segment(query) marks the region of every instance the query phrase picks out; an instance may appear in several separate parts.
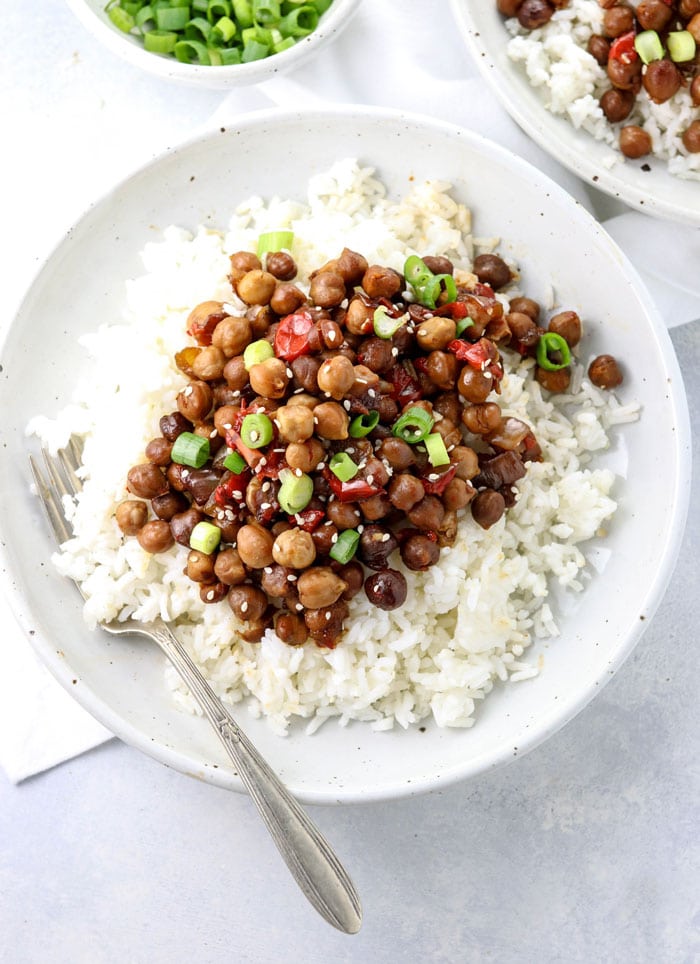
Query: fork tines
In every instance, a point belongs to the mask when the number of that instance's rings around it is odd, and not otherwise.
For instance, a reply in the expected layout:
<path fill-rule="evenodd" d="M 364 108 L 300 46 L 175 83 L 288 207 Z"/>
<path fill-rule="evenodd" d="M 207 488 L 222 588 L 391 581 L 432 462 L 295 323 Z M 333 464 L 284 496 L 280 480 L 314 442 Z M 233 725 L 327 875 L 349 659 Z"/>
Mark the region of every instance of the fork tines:
<path fill-rule="evenodd" d="M 41 449 L 44 466 L 43 472 L 34 458 L 29 456 L 30 466 L 39 496 L 52 529 L 59 544 L 68 540 L 72 534 L 70 526 L 66 521 L 63 500 L 66 495 L 72 498 L 82 489 L 82 483 L 77 474 L 81 459 L 82 449 L 78 440 L 72 436 L 67 446 L 57 452 L 56 456 L 51 456 L 45 447 Z"/>

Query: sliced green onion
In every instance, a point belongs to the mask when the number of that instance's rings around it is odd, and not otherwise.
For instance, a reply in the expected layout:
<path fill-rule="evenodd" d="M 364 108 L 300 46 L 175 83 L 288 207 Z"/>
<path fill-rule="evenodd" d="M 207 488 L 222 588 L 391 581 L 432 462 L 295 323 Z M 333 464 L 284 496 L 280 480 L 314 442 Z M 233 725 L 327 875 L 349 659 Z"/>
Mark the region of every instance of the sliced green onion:
<path fill-rule="evenodd" d="M 241 56 L 241 63 L 248 63 L 265 58 L 268 54 L 270 47 L 254 40 L 244 44 L 243 50 Z"/>
<path fill-rule="evenodd" d="M 264 339 L 259 339 L 249 344 L 245 349 L 243 353 L 244 366 L 248 372 L 253 366 L 261 363 L 274 356 L 274 350 L 272 345 Z"/>
<path fill-rule="evenodd" d="M 237 47 L 232 47 L 230 48 L 224 48 L 220 50 L 221 62 L 224 65 L 233 65 L 241 63 L 241 50 Z"/>
<path fill-rule="evenodd" d="M 254 21 L 252 9 L 252 5 L 249 0 L 232 0 L 232 5 L 234 14 L 234 18 L 240 28 L 251 26 Z"/>
<path fill-rule="evenodd" d="M 316 9 L 312 6 L 307 4 L 296 8 L 292 10 L 278 22 L 279 29 L 283 36 L 290 36 L 298 38 L 306 36 L 312 32 L 318 26 L 319 15 Z"/>
<path fill-rule="evenodd" d="M 201 7 L 197 8 L 200 11 L 205 12 L 210 23 L 214 24 L 223 17 L 231 19 L 231 5 L 228 0 L 209 0 L 204 5 L 203 11 Z"/>
<path fill-rule="evenodd" d="M 383 339 L 389 339 L 405 324 L 409 314 L 405 313 L 397 317 L 392 317 L 388 315 L 387 310 L 384 306 L 380 306 L 375 309 L 373 317 L 373 326 L 375 335 Z"/>
<path fill-rule="evenodd" d="M 273 49 L 274 53 L 279 53 L 294 46 L 296 42 L 293 37 L 287 37 L 278 42 L 273 45 Z"/>
<path fill-rule="evenodd" d="M 275 24 L 281 19 L 281 9 L 279 0 L 253 0 L 253 16 L 255 21 L 261 24 Z"/>
<path fill-rule="evenodd" d="M 404 264 L 404 275 L 407 282 L 413 286 L 422 284 L 429 280 L 433 275 L 431 271 L 420 257 L 414 255 L 409 257 Z"/>
<path fill-rule="evenodd" d="M 440 296 L 444 290 L 447 295 L 447 303 L 453 302 L 457 296 L 457 291 L 456 284 L 452 275 L 447 274 L 433 275 L 423 286 L 418 286 L 416 290 L 419 300 L 422 304 L 430 308 L 434 308 Z"/>
<path fill-rule="evenodd" d="M 359 468 L 346 452 L 339 452 L 332 456 L 328 464 L 331 471 L 343 482 L 348 482 L 357 475 Z"/>
<path fill-rule="evenodd" d="M 199 42 L 194 40 L 180 40 L 175 46 L 173 51 L 178 61 L 185 63 L 190 63 L 197 62 L 203 65 L 210 65 L 211 61 L 205 44 Z"/>
<path fill-rule="evenodd" d="M 208 438 L 199 436 L 186 430 L 178 436 L 173 445 L 171 453 L 171 460 L 176 463 L 190 466 L 196 468 L 201 468 L 209 458 L 210 452 L 210 446 Z"/>
<path fill-rule="evenodd" d="M 157 30 L 174 31 L 183 30 L 190 20 L 190 12 L 189 7 L 180 6 L 182 7 L 159 7 L 153 12 Z"/>
<path fill-rule="evenodd" d="M 667 39 L 667 45 L 670 56 L 673 61 L 681 63 L 692 60 L 695 55 L 697 45 L 694 36 L 688 30 L 669 32 Z"/>
<path fill-rule="evenodd" d="M 270 443 L 273 437 L 274 431 L 272 422 L 268 416 L 262 413 L 250 413 L 244 417 L 240 431 L 241 438 L 245 445 L 252 449 L 259 449 Z"/>
<path fill-rule="evenodd" d="M 329 552 L 329 556 L 336 561 L 342 564 L 346 564 L 352 559 L 356 552 L 360 539 L 360 535 L 356 530 L 348 529 L 341 532 Z"/>
<path fill-rule="evenodd" d="M 237 475 L 244 471 L 247 466 L 245 459 L 238 452 L 231 450 L 223 461 L 224 468 Z"/>
<path fill-rule="evenodd" d="M 281 471 L 279 476 L 282 481 L 277 497 L 279 504 L 283 511 L 291 515 L 301 512 L 309 503 L 313 497 L 314 483 L 310 476 L 303 473 L 298 475 L 293 471 L 288 469 Z"/>
<path fill-rule="evenodd" d="M 434 467 L 438 467 L 444 465 L 449 464 L 450 458 L 442 436 L 436 432 L 425 436 L 424 442 L 430 463 Z"/>
<path fill-rule="evenodd" d="M 195 42 L 202 43 L 207 43 L 212 29 L 211 25 L 207 19 L 203 17 L 195 17 L 187 21 L 184 30 L 185 39 Z"/>
<path fill-rule="evenodd" d="M 229 17 L 223 16 L 213 26 L 210 36 L 212 40 L 218 43 L 227 43 L 232 40 L 236 33 L 236 25 Z"/>
<path fill-rule="evenodd" d="M 433 427 L 434 419 L 425 409 L 417 406 L 412 406 L 399 417 L 392 427 L 392 434 L 411 444 L 416 444 L 424 439 Z"/>
<path fill-rule="evenodd" d="M 189 542 L 190 548 L 210 555 L 219 545 L 221 538 L 221 529 L 212 523 L 205 521 L 200 521 L 194 527 L 191 533 Z"/>
<path fill-rule="evenodd" d="M 144 33 L 144 48 L 150 52 L 161 54 L 169 54 L 173 52 L 178 39 L 178 35 L 172 31 L 158 30 L 151 30 Z"/>
<path fill-rule="evenodd" d="M 466 317 L 462 319 L 459 319 L 456 323 L 456 334 L 459 338 L 464 332 L 466 330 L 474 325 L 474 321 L 470 317 Z"/>
<path fill-rule="evenodd" d="M 568 367 L 571 362 L 571 354 L 569 346 L 565 339 L 560 335 L 554 332 L 546 332 L 539 339 L 537 345 L 536 354 L 538 365 L 542 368 L 548 371 L 556 371 Z M 561 357 L 561 362 L 553 361 L 550 357 L 551 352 L 559 352 Z"/>
<path fill-rule="evenodd" d="M 291 250 L 294 238 L 294 233 L 289 230 L 278 230 L 263 233 L 258 237 L 257 248 L 257 254 L 260 258 L 265 254 L 269 252 L 277 252 L 284 249 Z"/>
<path fill-rule="evenodd" d="M 634 43 L 634 47 L 637 53 L 644 64 L 648 64 L 653 61 L 662 59 L 664 55 L 663 45 L 657 32 L 653 30 L 644 30 L 635 37 Z"/>
<path fill-rule="evenodd" d="M 369 434 L 378 425 L 380 416 L 378 410 L 371 410 L 367 415 L 361 414 L 352 419 L 349 428 L 349 435 L 354 438 L 362 438 Z"/>
<path fill-rule="evenodd" d="M 146 24 L 154 22 L 154 14 L 153 9 L 149 3 L 140 9 L 135 15 L 135 25 L 142 33 L 146 32 L 145 28 Z"/>
<path fill-rule="evenodd" d="M 120 30 L 125 33 L 129 33 L 135 26 L 135 17 L 127 11 L 118 6 L 112 6 L 107 9 L 107 13 L 111 22 Z"/>

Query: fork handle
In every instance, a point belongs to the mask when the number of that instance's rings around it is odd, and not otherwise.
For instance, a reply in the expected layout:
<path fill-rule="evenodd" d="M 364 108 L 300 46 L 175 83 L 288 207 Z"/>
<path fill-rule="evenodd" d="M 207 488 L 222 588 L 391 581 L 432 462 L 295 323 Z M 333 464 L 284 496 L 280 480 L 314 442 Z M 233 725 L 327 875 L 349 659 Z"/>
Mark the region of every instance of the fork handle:
<path fill-rule="evenodd" d="M 358 894 L 349 876 L 321 833 L 255 748 L 217 697 L 180 642 L 164 621 L 158 620 L 149 627 L 155 640 L 169 658 L 201 707 L 219 737 L 289 869 L 308 900 L 329 923 L 345 933 L 357 933 L 361 925 L 361 906 Z"/>

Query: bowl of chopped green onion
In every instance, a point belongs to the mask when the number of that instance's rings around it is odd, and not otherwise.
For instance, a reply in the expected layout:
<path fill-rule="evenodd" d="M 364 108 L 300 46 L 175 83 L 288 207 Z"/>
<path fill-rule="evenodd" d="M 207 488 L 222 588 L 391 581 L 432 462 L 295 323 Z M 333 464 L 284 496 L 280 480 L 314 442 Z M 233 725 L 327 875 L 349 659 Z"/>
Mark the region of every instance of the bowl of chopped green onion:
<path fill-rule="evenodd" d="M 297 66 L 340 32 L 358 7 L 360 0 L 68 0 L 69 5 L 81 21 L 103 44 L 134 65 L 161 77 L 195 86 L 222 88 L 259 83 L 278 73 Z"/>

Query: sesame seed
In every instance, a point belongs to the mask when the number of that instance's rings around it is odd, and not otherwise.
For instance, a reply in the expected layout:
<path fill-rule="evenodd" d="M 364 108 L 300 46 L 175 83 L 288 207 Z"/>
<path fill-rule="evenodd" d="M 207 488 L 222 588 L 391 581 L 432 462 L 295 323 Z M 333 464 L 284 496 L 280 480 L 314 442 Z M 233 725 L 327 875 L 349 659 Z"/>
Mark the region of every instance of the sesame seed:
<path fill-rule="evenodd" d="M 183 390 L 183 394 L 185 397 L 189 397 L 193 392 L 193 388 L 190 384 Z"/>
<path fill-rule="evenodd" d="M 326 464 L 322 461 L 318 463 L 316 467 L 316 471 L 318 472 L 322 471 Z"/>
<path fill-rule="evenodd" d="M 241 391 L 239 390 L 235 390 L 232 395 L 232 397 L 236 398 L 240 397 L 241 393 Z"/>
<path fill-rule="evenodd" d="M 332 615 L 329 609 L 325 613 L 325 619 L 328 621 L 330 621 Z"/>
<path fill-rule="evenodd" d="M 397 357 L 399 353 L 399 349 L 396 347 L 392 347 L 391 352 L 391 353 L 393 357 Z"/>
<path fill-rule="evenodd" d="M 223 426 L 226 431 L 231 430 L 232 426 L 233 425 L 229 422 L 223 424 Z"/>
<path fill-rule="evenodd" d="M 260 437 L 260 433 L 256 430 L 252 430 L 250 434 L 250 437 L 252 441 L 258 441 Z"/>
<path fill-rule="evenodd" d="M 242 491 L 237 489 L 238 490 L 234 490 L 232 494 L 234 498 L 239 499 L 239 500 L 243 498 L 243 493 Z"/>
<path fill-rule="evenodd" d="M 242 613 L 248 612 L 247 611 L 249 607 L 248 601 L 243 601 L 240 608 Z"/>
<path fill-rule="evenodd" d="M 297 477 L 301 477 L 303 474 L 302 470 L 300 468 L 296 468 L 294 471 L 294 472 Z"/>
<path fill-rule="evenodd" d="M 338 534 L 337 532 L 333 534 L 331 538 L 331 541 L 334 545 L 338 540 Z"/>
<path fill-rule="evenodd" d="M 214 438 L 217 436 L 218 432 L 216 429 L 214 429 L 210 432 L 209 437 L 209 438 L 213 439 Z"/>
<path fill-rule="evenodd" d="M 292 393 L 296 395 L 304 392 L 304 388 L 303 387 L 297 389 Z"/>
<path fill-rule="evenodd" d="M 428 475 L 428 479 L 430 482 L 434 482 L 438 480 L 440 476 L 436 473 L 432 473 Z"/>
<path fill-rule="evenodd" d="M 369 485 L 372 485 L 374 481 L 374 476 L 370 474 L 371 475 L 368 475 L 366 480 Z"/>
<path fill-rule="evenodd" d="M 271 487 L 271 483 L 269 481 L 265 481 L 267 482 L 264 482 L 261 488 L 261 492 L 265 492 L 269 491 Z"/>
<path fill-rule="evenodd" d="M 208 601 L 212 601 L 214 599 L 215 595 L 215 591 L 212 589 L 211 591 L 210 589 L 206 595 L 206 597 Z"/>
<path fill-rule="evenodd" d="M 291 379 L 293 376 L 293 372 L 291 368 L 287 367 L 286 369 L 286 373 L 287 377 Z"/>
<path fill-rule="evenodd" d="M 357 527 L 357 531 L 360 535 L 364 531 L 364 527 L 365 526 L 361 525 Z"/>
<path fill-rule="evenodd" d="M 390 540 L 391 537 L 389 532 L 386 533 L 382 534 L 381 539 L 380 541 L 384 543 Z"/>
<path fill-rule="evenodd" d="M 373 388 L 369 388 L 371 389 L 368 389 L 368 393 L 369 397 L 373 398 L 376 396 L 376 392 Z"/>
<path fill-rule="evenodd" d="M 288 574 L 287 577 L 287 581 L 291 582 L 295 582 L 298 578 L 297 575 L 293 574 Z"/>
<path fill-rule="evenodd" d="M 298 602 L 295 606 L 296 611 L 299 612 L 303 611 L 303 605 L 299 603 Z"/>
<path fill-rule="evenodd" d="M 271 508 L 271 503 L 267 502 L 263 502 L 262 504 L 261 502 L 260 508 L 261 510 L 266 511 Z"/>
<path fill-rule="evenodd" d="M 260 459 L 259 463 L 259 467 L 263 467 L 267 464 L 267 460 L 264 456 Z"/>
<path fill-rule="evenodd" d="M 350 401 L 347 399 L 343 401 L 343 406 L 347 412 L 350 410 L 351 405 Z"/>

